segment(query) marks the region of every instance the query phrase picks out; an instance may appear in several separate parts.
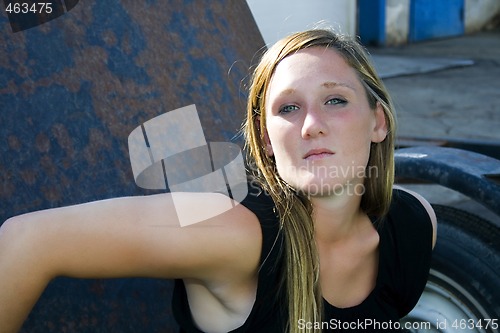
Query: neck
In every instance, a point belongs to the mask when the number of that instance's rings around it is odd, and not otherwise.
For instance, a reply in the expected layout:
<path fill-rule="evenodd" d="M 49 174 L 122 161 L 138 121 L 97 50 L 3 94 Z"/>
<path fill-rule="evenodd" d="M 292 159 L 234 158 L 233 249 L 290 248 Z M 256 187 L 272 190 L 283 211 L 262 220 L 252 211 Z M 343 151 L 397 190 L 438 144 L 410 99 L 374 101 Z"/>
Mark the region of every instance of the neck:
<path fill-rule="evenodd" d="M 313 206 L 313 216 L 315 227 L 316 240 L 321 243 L 325 243 L 332 244 L 341 242 L 349 239 L 353 236 L 358 234 L 359 229 L 361 225 L 360 221 L 364 221 L 365 214 L 360 209 L 361 196 L 353 194 L 340 195 L 316 197 L 311 198 L 311 202 Z"/>

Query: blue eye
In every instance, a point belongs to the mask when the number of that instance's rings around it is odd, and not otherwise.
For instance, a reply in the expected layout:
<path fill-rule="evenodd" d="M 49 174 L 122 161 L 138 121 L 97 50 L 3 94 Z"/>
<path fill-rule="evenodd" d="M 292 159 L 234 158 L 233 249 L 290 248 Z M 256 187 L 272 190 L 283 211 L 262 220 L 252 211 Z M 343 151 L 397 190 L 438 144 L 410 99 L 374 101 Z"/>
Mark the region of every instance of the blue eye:
<path fill-rule="evenodd" d="M 336 105 L 343 104 L 347 103 L 347 101 L 339 98 L 333 98 L 329 100 L 324 104 L 331 105 Z"/>
<path fill-rule="evenodd" d="M 284 114 L 289 113 L 293 111 L 298 110 L 298 107 L 295 105 L 285 105 L 279 109 L 279 113 L 282 114 Z"/>

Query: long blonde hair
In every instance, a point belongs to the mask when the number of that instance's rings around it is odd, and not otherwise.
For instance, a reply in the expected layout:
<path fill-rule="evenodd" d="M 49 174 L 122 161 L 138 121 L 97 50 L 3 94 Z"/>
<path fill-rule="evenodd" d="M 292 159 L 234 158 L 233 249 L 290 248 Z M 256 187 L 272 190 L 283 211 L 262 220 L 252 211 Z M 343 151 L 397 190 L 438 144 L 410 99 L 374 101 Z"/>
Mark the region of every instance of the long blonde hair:
<path fill-rule="evenodd" d="M 308 199 L 293 189 L 279 176 L 274 159 L 266 153 L 264 137 L 266 130 L 266 97 L 270 81 L 277 65 L 286 57 L 303 49 L 314 47 L 327 47 L 336 50 L 356 72 L 365 89 L 370 107 L 374 110 L 378 102 L 383 107 L 388 130 L 387 138 L 380 143 L 372 143 L 367 168 L 374 167 L 377 172 L 377 177 L 366 177 L 365 182 L 365 192 L 361 200 L 361 209 L 370 216 L 382 218 L 388 211 L 392 196 L 392 186 L 394 179 L 394 143 L 395 119 L 392 103 L 388 93 L 370 61 L 367 52 L 356 40 L 326 29 L 314 29 L 293 34 L 279 41 L 264 54 L 253 73 L 247 104 L 247 116 L 243 128 L 250 167 L 263 188 L 270 194 L 274 201 L 279 215 L 285 240 L 285 265 L 282 285 L 286 288 L 288 307 L 288 332 L 298 332 L 299 320 L 314 323 L 321 322 L 323 310 L 323 300 L 319 284 L 319 257 L 314 238 L 314 225 L 312 219 L 312 207 Z"/>

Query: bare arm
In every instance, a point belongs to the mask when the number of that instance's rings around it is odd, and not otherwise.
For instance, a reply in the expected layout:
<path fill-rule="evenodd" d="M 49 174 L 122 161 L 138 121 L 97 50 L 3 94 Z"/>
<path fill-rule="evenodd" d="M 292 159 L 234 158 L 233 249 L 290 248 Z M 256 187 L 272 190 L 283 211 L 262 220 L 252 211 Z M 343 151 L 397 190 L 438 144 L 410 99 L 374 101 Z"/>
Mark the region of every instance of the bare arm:
<path fill-rule="evenodd" d="M 217 281 L 231 277 L 236 280 L 247 278 L 255 273 L 260 253 L 260 228 L 254 215 L 240 204 L 222 214 L 193 225 L 180 227 L 176 212 L 180 209 L 196 211 L 225 204 L 229 198 L 216 194 L 186 194 L 177 199 L 175 207 L 170 194 L 115 199 L 31 213 L 11 219 L 0 229 L 0 326 L 0 332 L 15 332 L 19 327 L 50 280 L 56 276 L 88 278 L 135 277 L 192 278 L 204 281 Z"/>

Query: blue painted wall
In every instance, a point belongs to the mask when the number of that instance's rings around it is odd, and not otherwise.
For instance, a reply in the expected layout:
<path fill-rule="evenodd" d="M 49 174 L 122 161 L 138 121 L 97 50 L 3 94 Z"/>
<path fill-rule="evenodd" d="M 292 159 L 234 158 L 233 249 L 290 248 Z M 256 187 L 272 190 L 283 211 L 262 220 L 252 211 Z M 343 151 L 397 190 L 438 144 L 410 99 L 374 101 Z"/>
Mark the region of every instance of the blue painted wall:
<path fill-rule="evenodd" d="M 464 0 L 411 0 L 410 7 L 409 37 L 409 41 L 413 42 L 431 39 L 461 35 L 464 33 Z"/>
<path fill-rule="evenodd" d="M 465 0 L 410 0 L 408 42 L 415 42 L 432 39 L 462 35 L 465 30 L 464 14 L 465 6 Z M 359 0 L 358 3 L 357 33 L 365 45 L 385 45 L 386 41 L 386 0 Z"/>
<path fill-rule="evenodd" d="M 358 0 L 358 33 L 363 44 L 368 45 L 383 45 L 385 42 L 385 33 L 386 35 L 385 26 L 385 7 L 386 5 L 385 0 Z"/>

